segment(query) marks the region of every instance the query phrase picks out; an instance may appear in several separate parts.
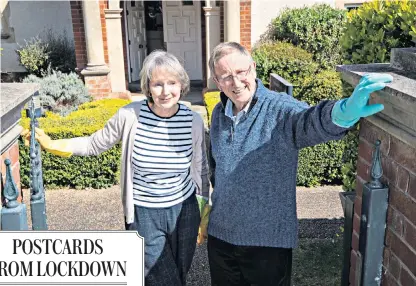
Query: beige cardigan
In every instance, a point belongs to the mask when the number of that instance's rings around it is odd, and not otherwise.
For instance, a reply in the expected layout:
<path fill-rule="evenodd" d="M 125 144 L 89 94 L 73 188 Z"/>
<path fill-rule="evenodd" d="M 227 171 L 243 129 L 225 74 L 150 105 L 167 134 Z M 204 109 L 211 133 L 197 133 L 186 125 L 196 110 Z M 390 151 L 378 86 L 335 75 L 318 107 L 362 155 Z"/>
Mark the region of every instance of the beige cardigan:
<path fill-rule="evenodd" d="M 69 139 L 71 148 L 74 155 L 85 156 L 97 155 L 109 149 L 121 140 L 122 142 L 121 173 L 120 183 L 122 192 L 122 201 L 126 223 L 133 223 L 134 219 L 133 187 L 132 156 L 132 152 L 135 134 L 137 128 L 140 108 L 143 101 L 133 102 L 121 108 L 106 124 L 103 129 L 99 130 L 88 137 L 81 137 Z M 206 155 L 204 123 L 199 113 L 193 112 L 192 130 L 193 154 L 191 165 L 191 176 L 197 186 L 197 194 L 207 198 L 209 197 L 208 165 Z"/>

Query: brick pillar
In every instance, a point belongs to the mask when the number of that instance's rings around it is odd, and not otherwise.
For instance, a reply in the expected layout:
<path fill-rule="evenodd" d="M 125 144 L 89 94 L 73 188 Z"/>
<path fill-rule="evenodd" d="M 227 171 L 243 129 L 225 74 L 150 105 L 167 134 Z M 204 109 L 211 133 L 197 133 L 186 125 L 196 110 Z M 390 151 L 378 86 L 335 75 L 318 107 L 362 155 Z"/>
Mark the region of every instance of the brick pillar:
<path fill-rule="evenodd" d="M 374 115 L 361 120 L 360 125 L 359 146 L 358 150 L 356 196 L 354 207 L 354 216 L 350 272 L 350 285 L 359 285 L 358 279 L 360 275 L 357 257 L 359 246 L 363 185 L 370 180 L 373 145 L 377 140 L 381 140 L 381 160 L 383 171 L 382 182 L 389 187 L 389 196 L 382 267 L 380 275 L 382 280 L 380 285 L 416 285 L 416 126 L 416 95 L 415 91 L 416 81 L 411 75 L 416 72 L 416 48 L 398 48 L 391 51 L 390 64 L 347 65 L 336 68 L 342 72 L 343 79 L 355 87 L 364 73 L 388 73 L 393 76 L 393 81 L 380 91 L 371 94 L 370 103 L 384 103 L 384 110 Z"/>
<path fill-rule="evenodd" d="M 358 248 L 362 192 L 363 184 L 369 180 L 372 150 L 374 142 L 379 138 L 382 143 L 381 148 L 383 172 L 383 182 L 389 185 L 389 202 L 383 268 L 383 285 L 416 285 L 416 170 L 416 146 L 412 146 L 366 120 L 362 120 L 360 128 L 359 155 L 357 166 L 357 194 L 354 211 L 354 228 L 351 258 L 351 270 L 350 279 L 351 285 L 355 285 L 357 252 Z"/>
<path fill-rule="evenodd" d="M 240 42 L 244 47 L 250 51 L 251 51 L 251 0 L 241 0 L 240 3 Z"/>
<path fill-rule="evenodd" d="M 382 280 L 381 285 L 416 285 L 416 104 L 415 79 L 411 75 L 416 72 L 416 48 L 392 49 L 391 64 L 348 65 L 337 68 L 342 72 L 343 79 L 355 86 L 364 73 L 390 73 L 393 77 L 393 82 L 388 84 L 383 90 L 373 93 L 370 98 L 370 103 L 384 103 L 384 110 L 370 117 L 360 120 L 359 148 L 358 153 L 356 195 L 354 210 L 350 274 L 350 285 L 358 285 L 357 281 L 359 277 L 357 254 L 359 249 L 360 223 L 361 218 L 363 185 L 370 180 L 373 145 L 377 140 L 381 140 L 381 157 L 383 172 L 382 182 L 388 186 L 389 190 L 388 212 L 385 233 L 385 241 L 382 268 Z"/>
<path fill-rule="evenodd" d="M 110 80 L 110 76 L 108 75 L 99 75 L 95 76 L 84 76 L 84 78 L 85 84 L 88 89 L 89 94 L 93 97 L 94 100 L 98 100 L 100 99 L 109 97 L 109 96 L 111 92 Z"/>

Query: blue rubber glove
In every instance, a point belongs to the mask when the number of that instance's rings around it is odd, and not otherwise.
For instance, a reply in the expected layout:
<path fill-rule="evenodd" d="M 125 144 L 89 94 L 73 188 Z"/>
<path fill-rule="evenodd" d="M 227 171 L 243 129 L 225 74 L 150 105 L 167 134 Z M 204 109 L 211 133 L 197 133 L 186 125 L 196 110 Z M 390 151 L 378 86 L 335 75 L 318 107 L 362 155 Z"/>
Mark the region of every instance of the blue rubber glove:
<path fill-rule="evenodd" d="M 385 109 L 383 104 L 377 104 L 369 105 L 368 101 L 371 93 L 383 89 L 387 84 L 393 80 L 392 76 L 388 74 L 366 74 L 361 79 L 359 83 L 354 90 L 352 95 L 348 98 L 338 101 L 333 107 L 331 115 L 333 123 L 341 127 L 347 128 L 351 127 L 358 122 L 360 118 L 370 116 Z"/>

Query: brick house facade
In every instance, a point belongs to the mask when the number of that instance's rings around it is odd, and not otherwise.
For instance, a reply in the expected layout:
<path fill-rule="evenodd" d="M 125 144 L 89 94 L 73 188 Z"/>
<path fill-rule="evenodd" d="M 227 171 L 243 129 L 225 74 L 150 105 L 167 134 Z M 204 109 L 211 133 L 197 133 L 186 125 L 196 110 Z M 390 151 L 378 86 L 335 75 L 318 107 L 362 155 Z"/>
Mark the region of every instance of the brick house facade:
<path fill-rule="evenodd" d="M 134 38 L 130 30 L 136 23 L 129 22 L 131 18 L 125 16 L 129 13 L 126 1 L 96 0 L 91 2 L 88 6 L 96 5 L 95 10 L 85 9 L 84 1 L 70 1 L 77 67 L 78 71 L 82 74 L 87 87 L 91 95 L 97 99 L 107 97 L 129 97 L 129 83 L 138 82 L 138 78 L 132 75 L 132 70 L 135 62 L 133 58 L 136 53 L 132 50 L 131 43 Z M 207 65 L 210 52 L 214 46 L 220 42 L 236 39 L 249 50 L 251 50 L 251 0 L 211 1 L 199 2 L 197 15 L 200 15 L 199 37 L 195 37 L 196 48 L 201 56 L 191 57 L 202 63 L 200 67 L 187 67 L 187 62 L 193 61 L 184 59 L 184 64 L 189 74 L 194 75 L 195 71 L 201 72 L 199 77 L 193 79 L 197 82 L 201 81 L 203 87 L 214 87 L 209 81 Z M 160 2 L 166 11 L 162 11 L 165 22 L 171 22 L 170 13 L 176 16 L 171 19 L 178 19 L 187 25 L 193 20 L 185 17 L 189 8 L 184 3 L 194 1 L 175 1 L 183 3 L 174 10 L 170 7 L 172 2 Z M 230 16 L 232 12 L 225 12 L 225 7 L 232 4 L 240 6 L 239 22 L 233 24 Z M 169 35 L 172 31 L 164 29 L 164 48 L 182 58 L 175 50 L 170 50 Z M 109 21 L 117 18 L 116 30 L 121 31 L 121 37 L 114 38 L 114 28 L 108 28 Z M 224 27 L 234 25 L 239 28 L 232 34 L 226 35 Z M 116 52 L 110 47 L 110 43 L 116 43 L 123 48 Z M 123 62 L 123 68 L 116 71 L 113 64 Z M 133 6 L 144 5 L 143 11 L 145 12 L 145 2 L 137 1 L 128 1 L 135 2 Z M 102 56 L 92 55 L 100 48 Z M 101 32 L 96 34 L 96 27 L 100 27 Z M 98 43 L 88 44 L 87 39 Z M 98 65 L 104 68 L 100 73 Z M 130 13 L 135 11 L 130 5 Z M 206 25 L 208 16 L 210 25 Z M 119 88 L 114 88 L 117 81 Z M 89 69 L 93 72 L 83 72 Z M 211 46 L 207 48 L 207 41 Z M 183 27 L 172 27 L 178 29 Z M 208 42 L 206 37 L 210 37 Z M 147 17 L 146 13 L 143 17 Z"/>
<path fill-rule="evenodd" d="M 251 49 L 251 0 L 241 0 L 240 5 L 240 43 L 250 51 Z"/>

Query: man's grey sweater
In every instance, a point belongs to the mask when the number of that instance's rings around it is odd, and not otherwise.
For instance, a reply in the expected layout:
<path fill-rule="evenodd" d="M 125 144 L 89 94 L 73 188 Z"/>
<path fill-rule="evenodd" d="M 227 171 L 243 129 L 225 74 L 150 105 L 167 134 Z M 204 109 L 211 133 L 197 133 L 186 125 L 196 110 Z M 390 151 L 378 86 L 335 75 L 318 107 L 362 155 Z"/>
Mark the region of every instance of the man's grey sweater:
<path fill-rule="evenodd" d="M 293 248 L 297 246 L 298 226 L 296 208 L 296 179 L 299 149 L 331 140 L 341 139 L 345 134 L 347 129 L 339 127 L 331 122 L 331 112 L 335 101 L 324 101 L 313 108 L 284 93 L 278 93 L 268 90 L 257 78 L 257 88 L 248 112 L 234 128 L 231 119 L 223 114 L 227 98 L 222 92 L 221 101 L 213 110 L 210 134 L 211 141 L 210 164 L 212 171 L 211 179 L 214 189 L 212 196 L 212 208 L 210 216 L 208 234 L 234 245 Z"/>

